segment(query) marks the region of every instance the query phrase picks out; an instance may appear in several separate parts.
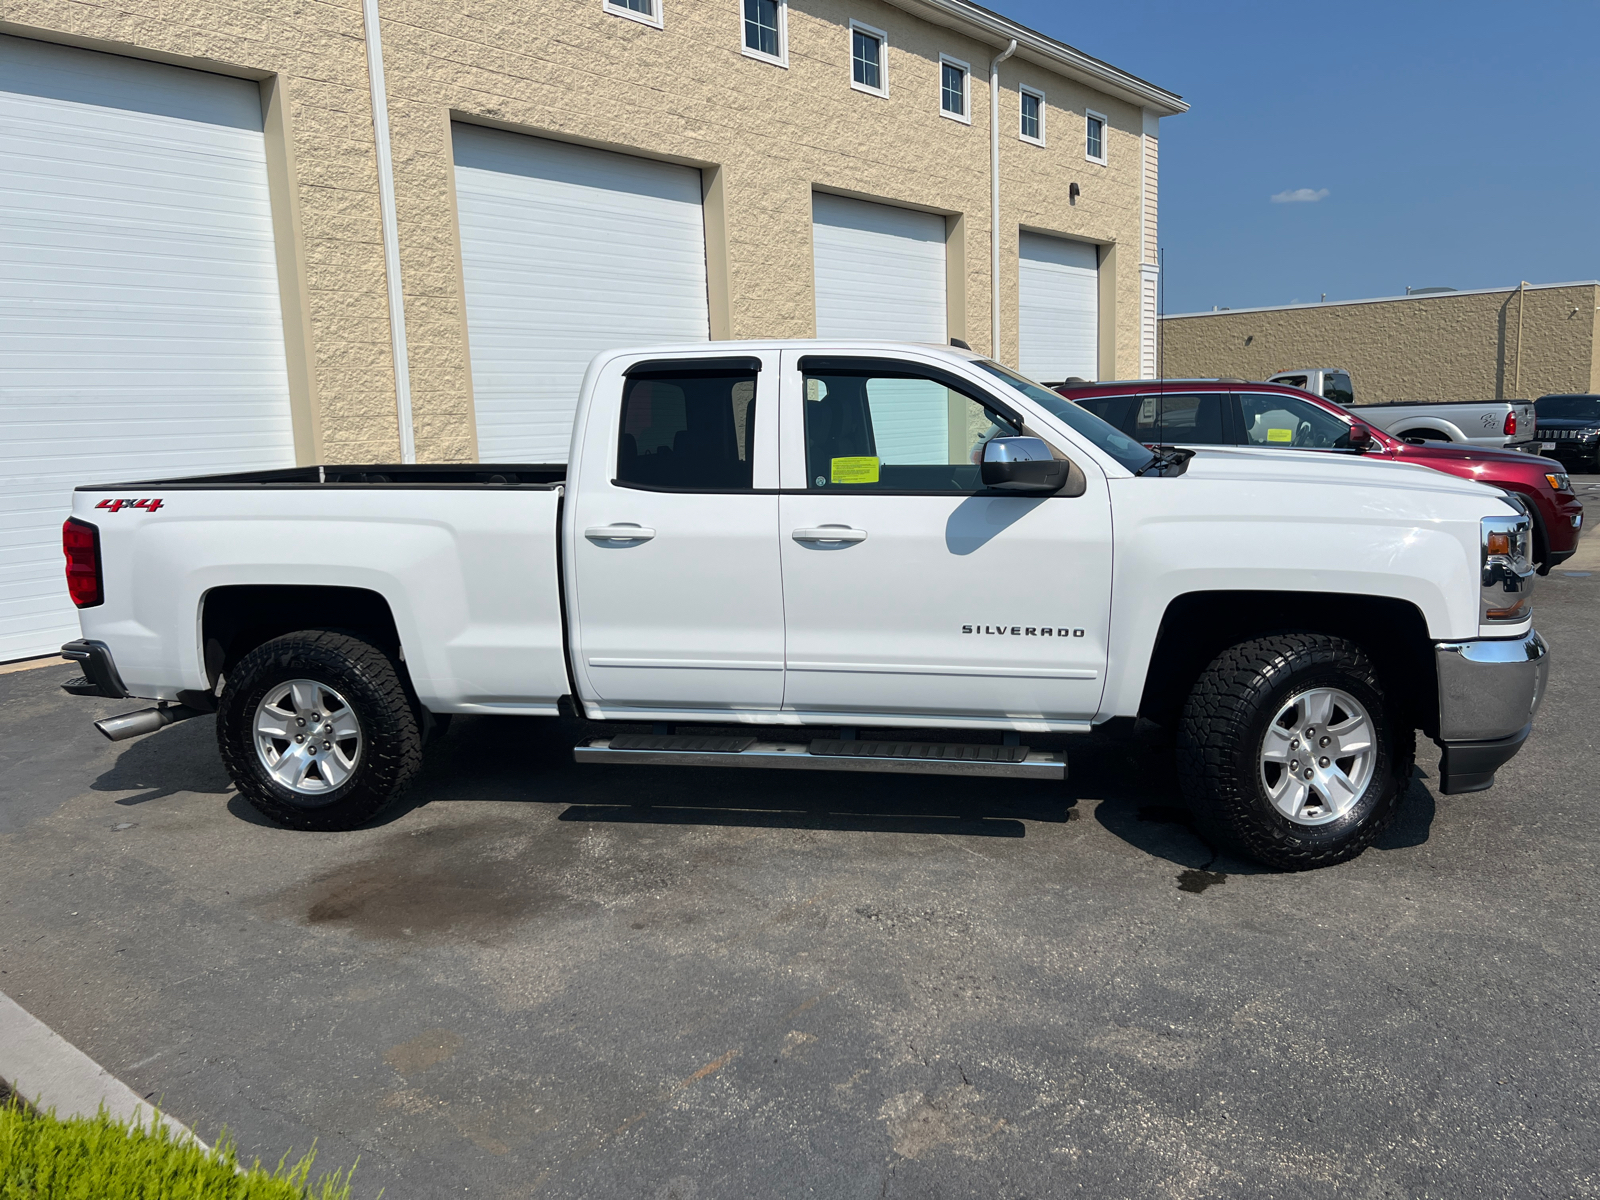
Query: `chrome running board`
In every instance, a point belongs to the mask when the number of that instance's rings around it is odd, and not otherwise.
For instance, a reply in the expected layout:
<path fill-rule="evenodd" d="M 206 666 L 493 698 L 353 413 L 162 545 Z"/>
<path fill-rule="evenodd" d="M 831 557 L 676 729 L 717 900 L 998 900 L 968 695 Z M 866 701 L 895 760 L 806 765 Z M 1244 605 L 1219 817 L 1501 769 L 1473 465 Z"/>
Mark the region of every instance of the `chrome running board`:
<path fill-rule="evenodd" d="M 877 740 L 816 739 L 807 744 L 760 741 L 747 736 L 664 735 L 621 734 L 589 739 L 574 748 L 574 760 L 581 763 L 798 769 L 1059 780 L 1066 779 L 1066 756 L 1022 746 L 978 745 Z"/>

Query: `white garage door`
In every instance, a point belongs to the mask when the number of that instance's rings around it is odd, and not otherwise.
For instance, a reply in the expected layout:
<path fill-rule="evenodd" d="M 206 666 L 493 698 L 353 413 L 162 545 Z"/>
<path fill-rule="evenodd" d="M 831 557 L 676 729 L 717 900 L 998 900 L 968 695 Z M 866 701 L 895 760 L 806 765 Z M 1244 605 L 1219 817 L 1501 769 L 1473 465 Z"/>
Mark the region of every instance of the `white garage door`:
<path fill-rule="evenodd" d="M 617 347 L 709 340 L 709 322 L 700 172 L 696 169 L 460 123 L 454 127 L 454 158 L 479 457 L 484 462 L 566 462 L 572 421 L 584 369 L 595 353 Z"/>
<path fill-rule="evenodd" d="M 820 193 L 813 194 L 816 328 L 818 338 L 875 338 L 942 343 L 946 340 L 946 263 L 944 218 L 936 215 Z"/>
<path fill-rule="evenodd" d="M 866 338 L 945 343 L 947 330 L 945 221 L 938 215 L 814 192 L 814 269 L 817 337 L 822 338 Z M 911 381 L 874 380 L 870 397 L 877 454 L 885 462 L 908 463 L 945 462 L 948 446 L 943 427 L 948 404 L 942 390 Z"/>
<path fill-rule="evenodd" d="M 294 465 L 294 455 L 258 85 L 184 69 L 0 36 L 0 661 L 48 653 L 79 634 L 75 611 L 66 598 L 59 536 L 74 484 Z"/>
<path fill-rule="evenodd" d="M 1019 365 L 1022 373 L 1042 382 L 1058 382 L 1074 376 L 1090 380 L 1098 379 L 1098 248 L 1092 244 L 1025 232 L 1021 233 L 1019 251 Z"/>

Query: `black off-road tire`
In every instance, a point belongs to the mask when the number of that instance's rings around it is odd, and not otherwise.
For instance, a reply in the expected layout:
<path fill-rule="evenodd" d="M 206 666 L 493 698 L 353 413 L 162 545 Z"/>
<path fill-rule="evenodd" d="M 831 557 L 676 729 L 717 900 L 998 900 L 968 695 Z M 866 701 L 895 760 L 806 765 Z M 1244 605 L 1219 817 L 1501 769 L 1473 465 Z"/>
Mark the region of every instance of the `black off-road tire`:
<path fill-rule="evenodd" d="M 1296 871 L 1328 866 L 1354 858 L 1380 837 L 1394 819 L 1413 769 L 1415 731 L 1395 725 L 1395 705 L 1386 701 L 1379 673 L 1361 649 L 1348 640 L 1318 633 L 1283 633 L 1239 643 L 1220 654 L 1198 678 L 1188 698 L 1178 732 L 1176 753 L 1182 787 L 1204 833 L 1216 844 L 1277 868 Z M 1269 722 L 1293 696 L 1315 687 L 1334 687 L 1349 694 L 1367 709 L 1376 733 L 1376 759 L 1371 779 L 1348 813 L 1326 825 L 1305 825 L 1290 820 L 1273 806 L 1260 776 L 1259 755 Z"/>
<path fill-rule="evenodd" d="M 351 830 L 372 820 L 401 795 L 422 762 L 422 736 L 417 714 L 409 700 L 398 665 L 383 649 L 350 634 L 324 630 L 305 630 L 274 638 L 249 653 L 230 671 L 218 706 L 217 731 L 222 759 L 240 795 L 267 818 L 285 827 L 309 830 Z M 268 690 L 291 679 L 309 679 L 334 689 L 346 699 L 360 726 L 363 743 L 354 771 L 340 787 L 316 797 L 303 796 L 273 779 L 257 753 L 254 736 L 255 715 Z"/>

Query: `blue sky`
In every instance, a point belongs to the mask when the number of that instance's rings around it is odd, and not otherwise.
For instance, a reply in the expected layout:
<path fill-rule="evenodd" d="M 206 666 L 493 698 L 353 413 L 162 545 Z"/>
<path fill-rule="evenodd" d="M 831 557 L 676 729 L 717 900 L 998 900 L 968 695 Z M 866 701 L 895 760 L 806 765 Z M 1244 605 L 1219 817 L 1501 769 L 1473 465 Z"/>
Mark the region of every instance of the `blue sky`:
<path fill-rule="evenodd" d="M 1318 3 L 1147 0 L 1086 6 L 1054 0 L 988 0 L 1004 14 L 1184 96 L 1192 112 L 1162 121 L 1161 239 L 1166 251 L 1166 310 L 1171 313 L 1269 304 L 1401 294 L 1406 286 L 1484 287 L 1600 278 L 1600 4 L 1592 0 L 1475 0 Z M 1273 202 L 1271 196 L 1303 189 L 1327 194 L 1315 201 Z"/>

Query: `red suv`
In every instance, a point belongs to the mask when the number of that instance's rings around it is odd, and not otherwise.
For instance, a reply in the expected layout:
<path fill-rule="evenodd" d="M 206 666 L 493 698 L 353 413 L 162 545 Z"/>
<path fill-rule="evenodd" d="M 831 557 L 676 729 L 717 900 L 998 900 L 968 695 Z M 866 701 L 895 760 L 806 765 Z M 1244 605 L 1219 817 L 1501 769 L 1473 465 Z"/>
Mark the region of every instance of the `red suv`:
<path fill-rule="evenodd" d="M 1524 498 L 1534 522 L 1534 555 L 1542 575 L 1571 556 L 1576 549 L 1582 526 L 1582 506 L 1573 493 L 1564 465 L 1557 461 L 1517 451 L 1464 447 L 1436 442 L 1418 444 L 1401 441 L 1367 425 L 1336 404 L 1299 389 L 1282 385 L 1222 379 L 1206 380 L 1129 381 L 1059 385 L 1055 390 L 1146 445 L 1204 446 L 1212 445 L 1372 455 L 1424 466 L 1514 492 Z"/>

